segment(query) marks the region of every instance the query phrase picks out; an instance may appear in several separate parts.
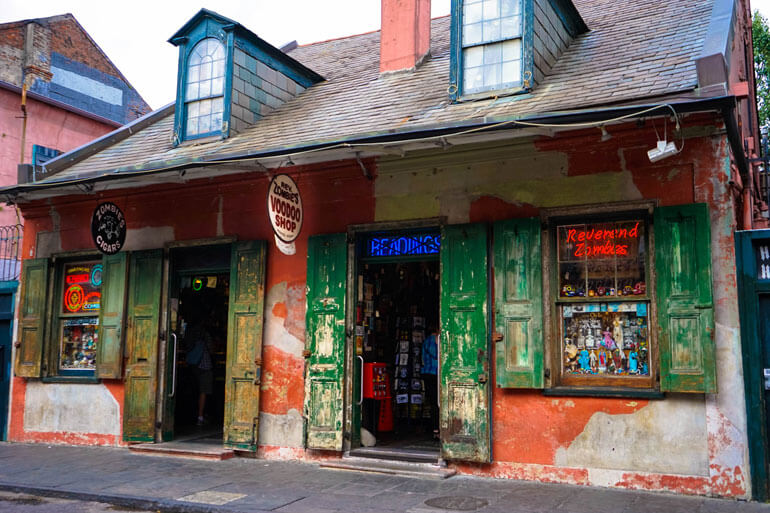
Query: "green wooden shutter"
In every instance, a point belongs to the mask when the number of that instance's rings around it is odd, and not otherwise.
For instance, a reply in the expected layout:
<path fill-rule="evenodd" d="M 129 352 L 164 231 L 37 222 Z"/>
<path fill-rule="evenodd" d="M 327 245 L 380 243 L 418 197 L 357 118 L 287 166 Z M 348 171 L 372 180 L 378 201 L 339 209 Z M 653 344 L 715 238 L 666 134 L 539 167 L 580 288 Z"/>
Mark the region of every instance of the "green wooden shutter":
<path fill-rule="evenodd" d="M 123 438 L 127 441 L 154 441 L 156 397 L 160 299 L 163 255 L 161 250 L 149 250 L 132 253 L 130 265 L 129 290 L 127 321 L 128 326 L 126 338 L 127 359 L 125 385 L 124 431 Z"/>
<path fill-rule="evenodd" d="M 257 451 L 261 373 L 262 337 L 263 331 L 266 245 L 264 241 L 248 241 L 233 244 L 230 271 L 230 292 L 228 310 L 228 337 L 225 400 L 224 442 L 226 446 L 251 451 Z"/>
<path fill-rule="evenodd" d="M 97 376 L 101 378 L 116 379 L 121 377 L 123 353 L 122 348 L 122 338 L 125 300 L 126 296 L 127 253 L 121 252 L 114 255 L 104 255 L 102 259 L 102 276 L 99 327 L 99 340 L 97 348 Z"/>
<path fill-rule="evenodd" d="M 676 392 L 700 392 L 715 393 L 717 388 L 715 365 L 714 324 L 711 272 L 710 227 L 707 204 L 693 204 L 689 205 L 657 208 L 654 215 L 654 225 L 657 285 L 657 309 L 661 374 L 661 390 Z"/>
<path fill-rule="evenodd" d="M 488 345 L 488 310 L 487 225 L 467 225 L 447 226 L 442 229 L 441 252 L 441 326 L 439 355 L 440 359 L 440 406 L 442 453 L 443 458 L 480 462 L 490 462 L 489 366 Z"/>
<path fill-rule="evenodd" d="M 15 375 L 21 377 L 40 377 L 44 337 L 44 328 L 46 320 L 46 309 L 49 269 L 48 259 L 31 259 L 23 261 L 22 288 L 20 300 L 19 319 L 20 327 L 18 337 L 21 346 L 17 349 Z"/>
<path fill-rule="evenodd" d="M 497 337 L 502 336 L 501 340 L 496 340 L 496 383 L 499 388 L 543 388 L 543 331 L 540 223 L 538 218 L 505 220 L 494 224 L 495 333 Z"/>
<path fill-rule="evenodd" d="M 307 448 L 342 451 L 343 435 L 343 390 L 345 342 L 345 312 L 347 261 L 347 246 L 345 233 L 310 237 L 308 251 L 307 294 L 307 339 L 306 346 L 309 352 L 305 404 L 305 412 L 307 419 Z"/>

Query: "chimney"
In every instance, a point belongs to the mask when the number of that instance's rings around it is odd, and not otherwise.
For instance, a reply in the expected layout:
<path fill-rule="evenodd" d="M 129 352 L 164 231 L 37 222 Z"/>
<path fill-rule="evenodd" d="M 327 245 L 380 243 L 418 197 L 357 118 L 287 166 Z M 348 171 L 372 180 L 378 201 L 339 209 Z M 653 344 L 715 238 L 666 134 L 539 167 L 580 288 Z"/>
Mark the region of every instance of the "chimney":
<path fill-rule="evenodd" d="M 415 68 L 422 58 L 430 51 L 430 0 L 382 0 L 381 7 L 381 15 L 380 72 L 396 71 Z"/>

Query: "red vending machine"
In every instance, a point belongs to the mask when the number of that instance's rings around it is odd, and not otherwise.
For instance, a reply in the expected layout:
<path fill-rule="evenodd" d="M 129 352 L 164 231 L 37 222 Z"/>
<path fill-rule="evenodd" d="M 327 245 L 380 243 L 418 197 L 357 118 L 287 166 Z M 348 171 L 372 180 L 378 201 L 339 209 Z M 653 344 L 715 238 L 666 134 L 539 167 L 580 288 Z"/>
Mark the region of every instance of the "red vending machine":
<path fill-rule="evenodd" d="M 379 404 L 379 416 L 377 424 L 377 432 L 388 432 L 393 430 L 393 420 L 392 401 L 390 379 L 387 369 L 387 365 L 384 363 L 373 362 L 364 364 L 363 381 L 364 385 L 363 398 L 377 400 Z"/>

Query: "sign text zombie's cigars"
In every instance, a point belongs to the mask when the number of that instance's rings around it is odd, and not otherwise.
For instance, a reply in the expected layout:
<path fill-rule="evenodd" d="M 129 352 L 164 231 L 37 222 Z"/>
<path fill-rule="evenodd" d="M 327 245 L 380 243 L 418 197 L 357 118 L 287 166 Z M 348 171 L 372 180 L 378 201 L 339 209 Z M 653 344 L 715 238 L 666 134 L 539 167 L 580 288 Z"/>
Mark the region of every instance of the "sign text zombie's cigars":
<path fill-rule="evenodd" d="M 114 204 L 110 202 L 105 202 L 98 205 L 92 216 L 91 231 L 94 243 L 98 250 L 105 254 L 111 255 L 117 253 L 124 246 L 126 235 L 126 223 L 125 218 L 121 210 Z"/>

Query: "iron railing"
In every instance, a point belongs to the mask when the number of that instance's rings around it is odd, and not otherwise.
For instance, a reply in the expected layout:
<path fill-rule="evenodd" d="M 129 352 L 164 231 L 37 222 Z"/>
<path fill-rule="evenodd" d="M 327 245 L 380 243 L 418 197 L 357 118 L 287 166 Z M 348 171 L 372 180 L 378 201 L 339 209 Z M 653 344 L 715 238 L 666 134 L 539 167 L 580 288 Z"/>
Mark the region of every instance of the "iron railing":
<path fill-rule="evenodd" d="M 17 224 L 16 225 L 0 226 L 0 281 L 14 281 L 19 279 L 21 265 L 20 264 L 23 225 Z"/>

